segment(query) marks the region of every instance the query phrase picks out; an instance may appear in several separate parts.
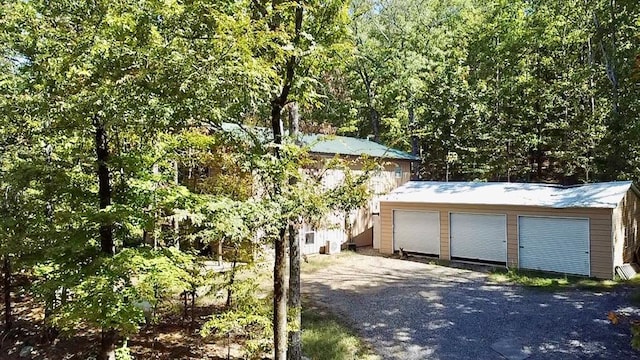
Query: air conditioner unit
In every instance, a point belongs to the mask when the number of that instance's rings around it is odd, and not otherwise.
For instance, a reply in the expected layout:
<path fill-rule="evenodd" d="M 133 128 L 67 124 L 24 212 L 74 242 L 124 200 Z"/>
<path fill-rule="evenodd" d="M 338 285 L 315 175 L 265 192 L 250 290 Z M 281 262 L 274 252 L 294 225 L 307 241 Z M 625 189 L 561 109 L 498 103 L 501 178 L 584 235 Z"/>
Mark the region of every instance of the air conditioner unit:
<path fill-rule="evenodd" d="M 330 255 L 340 253 L 341 247 L 341 246 L 340 242 L 336 241 L 328 241 L 326 242 L 325 253 Z"/>

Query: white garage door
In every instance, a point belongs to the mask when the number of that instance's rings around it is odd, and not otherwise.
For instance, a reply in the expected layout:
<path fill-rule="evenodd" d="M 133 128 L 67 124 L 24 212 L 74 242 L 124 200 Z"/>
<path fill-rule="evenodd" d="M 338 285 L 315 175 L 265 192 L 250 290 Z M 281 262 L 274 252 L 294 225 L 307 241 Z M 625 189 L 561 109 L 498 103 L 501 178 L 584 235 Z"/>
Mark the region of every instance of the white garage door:
<path fill-rule="evenodd" d="M 519 218 L 519 268 L 543 270 L 569 274 L 590 275 L 589 234 L 589 219 L 529 217 L 523 216 Z"/>
<path fill-rule="evenodd" d="M 398 251 L 401 247 L 406 251 L 434 255 L 440 255 L 440 231 L 439 212 L 410 211 L 394 210 L 393 229 L 394 249 Z"/>
<path fill-rule="evenodd" d="M 450 219 L 450 233 L 451 257 L 497 262 L 506 263 L 507 257 L 506 216 L 498 214 L 472 214 L 452 213 Z"/>

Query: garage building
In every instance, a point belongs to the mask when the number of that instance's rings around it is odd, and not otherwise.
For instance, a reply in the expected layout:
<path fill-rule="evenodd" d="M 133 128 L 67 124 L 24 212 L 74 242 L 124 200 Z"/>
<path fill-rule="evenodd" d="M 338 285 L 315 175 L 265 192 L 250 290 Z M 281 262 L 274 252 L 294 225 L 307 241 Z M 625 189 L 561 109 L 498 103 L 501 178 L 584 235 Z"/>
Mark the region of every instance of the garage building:
<path fill-rule="evenodd" d="M 460 182 L 430 182 L 412 181 L 396 189 L 380 201 L 380 229 L 379 249 L 381 253 L 393 253 L 402 248 L 406 251 L 434 256 L 447 260 L 478 261 L 514 267 L 609 279 L 614 277 L 615 267 L 637 260 L 638 240 L 638 221 L 640 214 L 639 192 L 631 182 L 613 182 L 566 186 L 547 184 Z"/>

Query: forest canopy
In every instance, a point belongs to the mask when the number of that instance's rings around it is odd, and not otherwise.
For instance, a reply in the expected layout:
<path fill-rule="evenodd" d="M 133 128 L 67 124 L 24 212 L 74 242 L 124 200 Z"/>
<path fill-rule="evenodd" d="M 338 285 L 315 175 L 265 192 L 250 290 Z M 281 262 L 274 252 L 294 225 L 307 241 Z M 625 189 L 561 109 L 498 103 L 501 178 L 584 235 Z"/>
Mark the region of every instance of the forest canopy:
<path fill-rule="evenodd" d="M 451 179 L 463 180 L 536 181 L 570 183 L 638 178 L 640 162 L 638 143 L 640 101 L 636 59 L 640 51 L 639 7 L 636 1 L 484 1 L 462 0 L 436 1 L 380 1 L 354 0 L 351 6 L 354 53 L 325 70 L 321 91 L 321 105 L 306 117 L 310 121 L 331 123 L 339 133 L 363 137 L 369 134 L 390 145 L 414 151 L 422 157 L 421 179 L 444 180 L 448 153 L 456 152 L 458 160 L 450 164 Z"/>
<path fill-rule="evenodd" d="M 640 178 L 640 7 L 638 0 L 303 0 L 158 0 L 26 1 L 0 0 L 0 254 L 3 262 L 6 328 L 11 328 L 11 283 L 14 273 L 27 272 L 34 284 L 28 292 L 43 309 L 47 328 L 71 334 L 83 325 L 100 331 L 100 359 L 112 359 L 121 338 L 137 333 L 148 317 L 140 303 L 155 311 L 165 301 L 182 294 L 185 304 L 210 278 L 203 275 L 193 244 L 216 242 L 230 247 L 235 265 L 241 253 L 248 258 L 258 246 L 275 246 L 274 309 L 253 293 L 255 285 L 238 286 L 233 275 L 215 289 L 227 289 L 226 318 L 231 322 L 248 317 L 233 311 L 253 311 L 249 327 L 260 327 L 254 350 L 258 355 L 275 349 L 278 360 L 286 357 L 287 331 L 299 334 L 300 302 L 287 305 L 286 263 L 299 264 L 299 258 L 287 259 L 287 245 L 303 221 L 317 220 L 331 210 L 348 213 L 366 202 L 365 177 L 347 175 L 342 187 L 328 191 L 321 186 L 323 180 L 303 175 L 300 170 L 314 160 L 295 137 L 298 132 L 336 134 L 364 138 L 416 154 L 420 159 L 414 175 L 418 179 L 576 183 Z M 220 131 L 224 122 L 232 122 L 245 132 L 239 137 Z M 205 330 L 211 333 L 230 324 L 213 321 Z M 253 130 L 270 129 L 267 141 Z"/>

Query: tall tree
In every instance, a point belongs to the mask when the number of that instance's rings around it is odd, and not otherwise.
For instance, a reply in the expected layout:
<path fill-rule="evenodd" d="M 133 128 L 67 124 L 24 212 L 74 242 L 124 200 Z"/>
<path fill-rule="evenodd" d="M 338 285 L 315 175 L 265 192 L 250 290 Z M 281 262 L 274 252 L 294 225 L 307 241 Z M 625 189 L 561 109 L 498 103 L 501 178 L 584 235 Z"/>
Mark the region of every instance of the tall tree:
<path fill-rule="evenodd" d="M 473 180 L 546 181 L 569 183 L 634 176 L 639 166 L 634 160 L 637 146 L 628 142 L 637 132 L 635 125 L 637 98 L 630 95 L 635 82 L 633 68 L 637 51 L 637 22 L 638 4 L 628 1 L 477 1 L 473 0 L 421 1 L 357 1 L 352 9 L 357 49 L 347 76 L 349 90 L 340 97 L 359 109 L 358 119 L 348 120 L 369 132 L 371 103 L 379 115 L 382 141 L 406 149 L 414 149 L 416 144 L 407 134 L 417 138 L 423 159 L 421 177 L 425 179 L 444 179 L 448 153 L 455 152 L 459 160 L 449 166 L 452 178 Z M 346 132 L 359 133 L 346 126 Z"/>
<path fill-rule="evenodd" d="M 48 238 L 48 246 L 38 259 L 47 276 L 37 287 L 48 305 L 48 321 L 64 329 L 73 329 L 76 323 L 83 322 L 102 328 L 101 359 L 113 359 L 118 335 L 135 332 L 143 314 L 134 304 L 149 293 L 133 285 L 132 277 L 142 277 L 149 267 L 131 259 L 137 255 L 173 259 L 172 253 L 145 250 L 142 229 L 161 214 L 170 215 L 177 208 L 189 206 L 189 193 L 175 183 L 175 168 L 168 147 L 160 145 L 182 128 L 220 123 L 220 118 L 255 111 L 255 94 L 262 89 L 269 70 L 256 71 L 262 64 L 253 57 L 258 37 L 246 35 L 247 25 L 251 23 L 249 9 L 245 2 L 212 3 L 201 1 L 185 3 L 149 0 L 113 3 L 109 1 L 86 2 L 58 1 L 2 2 L 1 36 L 7 49 L 2 55 L 13 55 L 16 74 L 25 79 L 20 95 L 21 107 L 10 113 L 9 103 L 3 103 L 2 120 L 15 116 L 16 122 L 30 123 L 30 132 L 17 133 L 41 148 L 18 153 L 26 159 L 11 159 L 9 174 L 22 174 L 22 180 L 2 187 L 10 191 L 34 194 L 47 210 L 45 233 L 29 233 L 28 237 Z M 2 141 L 13 141 L 10 133 L 4 131 Z M 137 247 L 134 252 L 122 250 L 125 245 Z M 20 177 L 7 175 L 2 182 Z"/>
<path fill-rule="evenodd" d="M 292 360 L 297 359 L 301 359 L 302 355 L 301 324 L 301 281 L 300 277 L 301 267 L 300 268 L 301 254 L 299 232 L 300 223 L 295 221 L 295 219 L 290 219 L 287 231 L 289 239 L 289 282 L 288 305 L 291 314 L 291 320 L 296 327 L 288 333 L 288 341 L 287 358 Z M 300 136 L 299 127 L 299 108 L 297 102 L 293 102 L 288 105 L 289 119 L 289 133 L 295 143 L 300 145 L 299 136 Z M 289 185 L 295 186 L 297 180 L 291 176 L 289 180 Z"/>
<path fill-rule="evenodd" d="M 253 2 L 258 19 L 265 19 L 268 31 L 277 39 L 268 56 L 276 59 L 273 70 L 278 75 L 276 79 L 275 94 L 270 100 L 270 128 L 273 134 L 273 154 L 277 162 L 283 160 L 282 152 L 285 138 L 283 131 L 282 113 L 289 101 L 293 98 L 302 103 L 310 103 L 316 95 L 314 83 L 319 75 L 317 71 L 318 60 L 341 49 L 345 31 L 346 11 L 345 1 L 340 0 L 327 2 L 295 0 L 291 1 Z M 274 359 L 287 359 L 287 295 L 288 291 L 287 270 L 287 227 L 293 221 L 297 221 L 298 214 L 285 207 L 275 244 L 274 287 Z M 283 190 L 289 182 L 288 171 L 277 172 L 273 185 L 273 195 L 277 198 L 284 198 Z M 296 166 L 293 171 L 298 171 Z M 283 199 L 282 204 L 287 204 Z"/>

